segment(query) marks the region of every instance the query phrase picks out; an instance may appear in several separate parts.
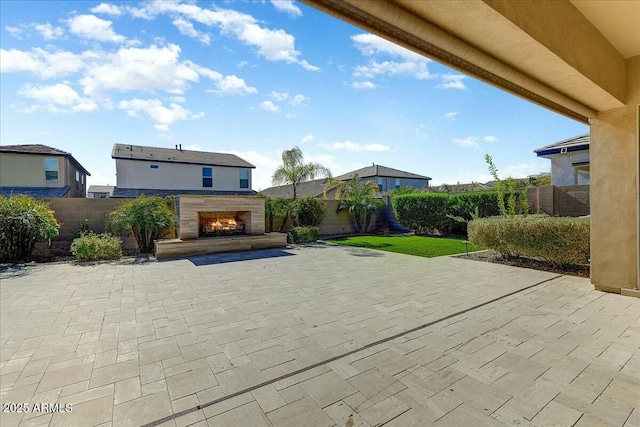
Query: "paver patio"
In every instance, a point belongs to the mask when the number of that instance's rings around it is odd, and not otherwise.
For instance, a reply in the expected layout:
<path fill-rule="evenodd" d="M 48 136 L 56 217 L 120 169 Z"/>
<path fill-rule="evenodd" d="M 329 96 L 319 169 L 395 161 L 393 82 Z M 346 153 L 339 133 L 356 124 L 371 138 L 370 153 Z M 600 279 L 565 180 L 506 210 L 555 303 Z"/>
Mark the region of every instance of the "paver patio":
<path fill-rule="evenodd" d="M 0 425 L 92 425 L 135 426 L 164 421 L 162 425 L 261 426 L 356 426 L 495 425 L 640 426 L 640 299 L 593 291 L 587 279 L 447 257 L 431 259 L 352 248 L 318 246 L 142 264 L 39 265 L 0 274 L 0 400 L 4 403 L 71 403 L 73 412 L 1 413 Z"/>

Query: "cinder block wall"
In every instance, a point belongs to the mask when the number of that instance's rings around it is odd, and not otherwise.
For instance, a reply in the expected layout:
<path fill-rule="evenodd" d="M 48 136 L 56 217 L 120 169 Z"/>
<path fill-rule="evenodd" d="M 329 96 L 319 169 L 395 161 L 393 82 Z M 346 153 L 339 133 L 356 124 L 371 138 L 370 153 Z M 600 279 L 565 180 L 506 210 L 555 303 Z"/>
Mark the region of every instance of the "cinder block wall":
<path fill-rule="evenodd" d="M 548 186 L 533 187 L 528 189 L 528 198 L 530 206 L 533 212 L 538 213 L 546 213 L 553 216 L 570 216 L 574 217 L 588 215 L 590 214 L 590 185 L 559 186 L 547 185 Z"/>

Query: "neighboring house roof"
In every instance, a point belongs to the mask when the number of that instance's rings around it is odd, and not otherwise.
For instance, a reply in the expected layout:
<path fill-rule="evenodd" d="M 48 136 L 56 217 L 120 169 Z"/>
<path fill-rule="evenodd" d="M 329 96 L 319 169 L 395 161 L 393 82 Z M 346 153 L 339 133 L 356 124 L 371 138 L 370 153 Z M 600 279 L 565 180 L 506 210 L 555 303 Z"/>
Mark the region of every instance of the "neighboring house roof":
<path fill-rule="evenodd" d="M 112 158 L 117 159 L 128 159 L 153 162 L 162 162 L 203 165 L 208 166 L 215 166 L 255 168 L 255 166 L 235 155 L 226 153 L 220 153 L 188 150 L 142 146 L 127 144 L 114 144 L 112 152 Z"/>
<path fill-rule="evenodd" d="M 107 186 L 97 185 L 90 185 L 88 189 L 87 193 L 106 193 L 111 195 L 112 194 L 115 187 L 113 186 L 105 185 Z"/>
<path fill-rule="evenodd" d="M 79 169 L 87 176 L 92 175 L 69 153 L 55 148 L 40 144 L 27 144 L 25 145 L 4 145 L 0 146 L 0 152 L 15 153 L 24 154 L 43 155 L 62 156 L 66 157 Z"/>
<path fill-rule="evenodd" d="M 326 184 L 329 180 L 326 178 L 325 178 L 302 182 L 297 185 L 296 192 L 297 197 L 302 197 L 309 196 L 318 197 L 323 196 Z M 260 193 L 273 198 L 293 198 L 293 186 L 289 183 L 288 185 L 276 186 L 262 190 Z M 333 186 L 326 190 L 330 191 L 336 186 Z"/>
<path fill-rule="evenodd" d="M 558 154 L 566 152 L 572 152 L 576 151 L 589 150 L 590 140 L 589 134 L 584 134 L 557 142 L 538 149 L 534 150 L 538 157 L 546 156 L 554 154 Z"/>
<path fill-rule="evenodd" d="M 35 198 L 62 198 L 68 193 L 71 188 L 69 185 L 64 187 L 0 187 L 0 195 L 7 197 L 18 195 L 26 195 Z"/>
<path fill-rule="evenodd" d="M 155 196 L 164 197 L 172 195 L 256 195 L 257 193 L 251 190 L 247 191 L 228 191 L 206 190 L 169 190 L 147 189 L 137 189 L 121 188 L 115 187 L 111 197 L 116 198 L 135 198 L 143 194 L 146 196 Z"/>
<path fill-rule="evenodd" d="M 376 177 L 404 178 L 429 180 L 432 178 L 421 175 L 396 169 L 380 165 L 375 165 L 365 167 L 336 177 L 337 180 L 343 181 L 351 179 L 355 175 L 357 174 L 359 178 Z"/>

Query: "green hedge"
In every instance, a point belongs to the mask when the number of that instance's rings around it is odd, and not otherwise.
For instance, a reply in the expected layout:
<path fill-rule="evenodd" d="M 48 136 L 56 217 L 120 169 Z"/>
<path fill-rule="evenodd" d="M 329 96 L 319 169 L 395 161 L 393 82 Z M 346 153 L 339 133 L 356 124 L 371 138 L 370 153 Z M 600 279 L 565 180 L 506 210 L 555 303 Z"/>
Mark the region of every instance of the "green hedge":
<path fill-rule="evenodd" d="M 481 217 L 485 217 L 499 215 L 497 192 L 474 192 L 457 194 L 433 193 L 406 194 L 393 197 L 392 202 L 397 220 L 402 225 L 418 234 L 432 234 L 437 231 L 442 234 L 453 235 L 466 235 L 466 222 L 456 221 L 453 217 L 457 217 L 469 222 L 476 213 Z"/>
<path fill-rule="evenodd" d="M 471 221 L 468 226 L 469 240 L 475 245 L 494 250 L 506 257 L 515 257 L 520 256 L 540 258 L 558 265 L 588 264 L 590 256 L 590 222 L 588 218 L 552 217 L 531 216 L 527 217 L 499 218 L 485 218 Z"/>
<path fill-rule="evenodd" d="M 118 259 L 122 256 L 121 241 L 119 237 L 107 234 L 98 234 L 90 233 L 74 239 L 71 245 L 71 251 L 77 261 L 86 261 L 107 260 Z"/>
<path fill-rule="evenodd" d="M 0 263 L 13 263 L 29 261 L 36 242 L 42 239 L 50 241 L 58 235 L 60 226 L 54 217 L 54 213 L 46 202 L 28 196 L 21 195 L 8 197 L 0 196 Z"/>
<path fill-rule="evenodd" d="M 317 227 L 310 226 L 306 227 L 293 227 L 289 233 L 288 232 L 289 240 L 293 243 L 307 243 L 316 242 L 319 236 Z"/>
<path fill-rule="evenodd" d="M 297 213 L 300 226 L 312 226 L 316 227 L 321 223 L 325 216 L 326 212 L 326 205 L 324 201 L 314 196 L 305 196 L 296 200 L 294 207 Z"/>

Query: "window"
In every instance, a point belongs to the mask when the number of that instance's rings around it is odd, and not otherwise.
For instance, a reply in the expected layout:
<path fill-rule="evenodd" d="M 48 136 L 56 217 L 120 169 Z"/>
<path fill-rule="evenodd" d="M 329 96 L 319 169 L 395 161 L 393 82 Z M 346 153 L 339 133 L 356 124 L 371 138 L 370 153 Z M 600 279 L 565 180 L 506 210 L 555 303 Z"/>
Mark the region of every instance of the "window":
<path fill-rule="evenodd" d="M 589 164 L 584 165 L 574 166 L 575 170 L 575 176 L 574 181 L 576 185 L 586 185 L 590 184 L 590 168 Z"/>
<path fill-rule="evenodd" d="M 158 165 L 152 164 L 150 166 L 151 169 L 158 169 L 159 167 Z"/>
<path fill-rule="evenodd" d="M 80 172 L 76 170 L 75 175 L 76 191 L 80 191 L 82 187 L 81 188 L 80 176 Z"/>
<path fill-rule="evenodd" d="M 377 183 L 379 190 L 379 191 L 383 191 L 383 178 L 377 178 Z"/>
<path fill-rule="evenodd" d="M 58 158 L 44 158 L 45 181 L 47 183 L 58 183 Z"/>
<path fill-rule="evenodd" d="M 213 185 L 212 168 L 208 167 L 203 167 L 202 170 L 202 186 L 205 187 L 212 187 Z"/>
<path fill-rule="evenodd" d="M 401 179 L 397 178 L 395 180 L 395 189 L 399 189 L 400 187 L 400 180 Z"/>
<path fill-rule="evenodd" d="M 249 188 L 249 179 L 250 173 L 249 175 L 249 170 L 245 169 L 241 169 L 243 170 L 240 170 L 240 188 Z"/>

